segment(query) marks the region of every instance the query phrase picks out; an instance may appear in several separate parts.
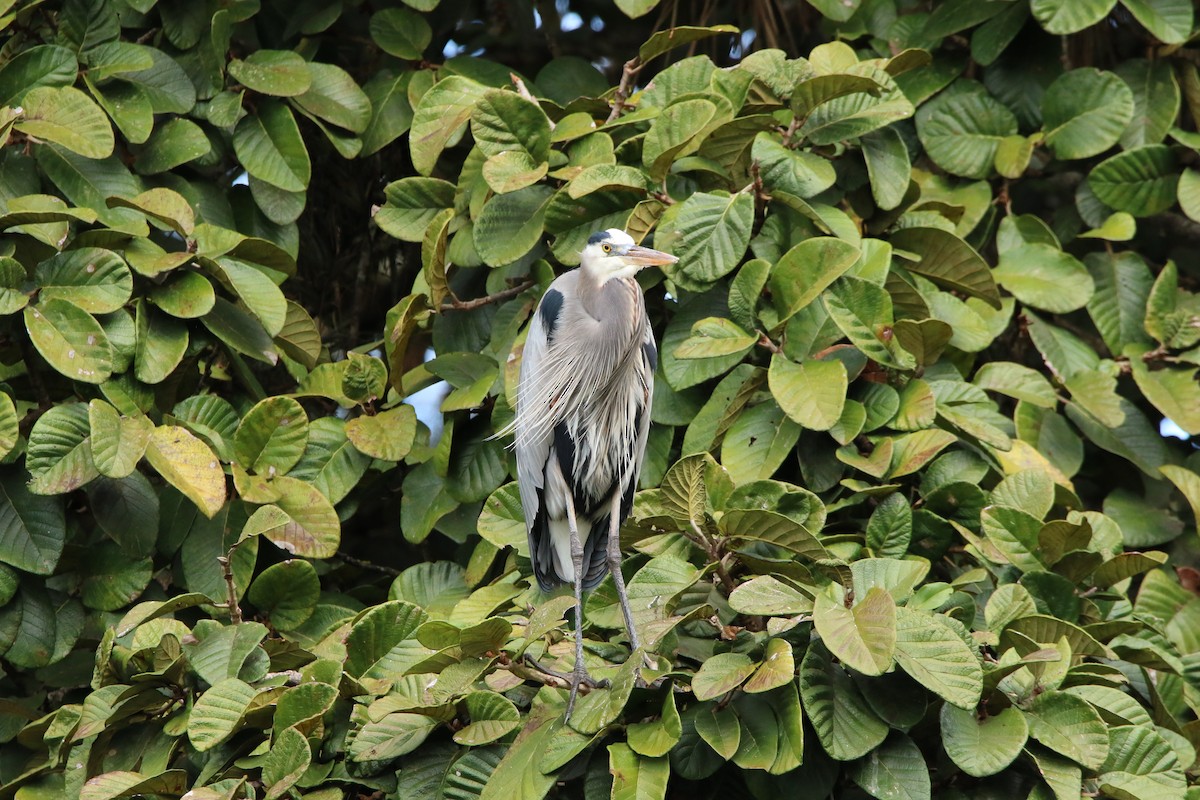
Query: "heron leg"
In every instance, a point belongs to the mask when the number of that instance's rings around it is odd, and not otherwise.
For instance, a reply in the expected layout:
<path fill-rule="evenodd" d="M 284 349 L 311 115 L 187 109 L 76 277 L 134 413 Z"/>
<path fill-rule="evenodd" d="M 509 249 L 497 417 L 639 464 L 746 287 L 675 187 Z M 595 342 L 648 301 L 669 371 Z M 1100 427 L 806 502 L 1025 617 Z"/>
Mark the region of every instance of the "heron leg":
<path fill-rule="evenodd" d="M 570 693 L 564 718 L 569 722 L 581 683 L 591 682 L 584 663 L 582 629 L 583 604 L 582 599 L 583 567 L 583 546 L 579 536 L 573 498 L 568 496 L 566 507 L 569 525 L 571 554 L 574 576 L 575 618 L 575 662 L 571 677 Z"/>
<path fill-rule="evenodd" d="M 640 646 L 621 568 L 622 560 L 619 537 L 621 496 L 619 492 L 614 492 L 609 515 L 610 526 L 607 544 L 607 562 L 616 588 L 632 650 L 637 651 Z"/>

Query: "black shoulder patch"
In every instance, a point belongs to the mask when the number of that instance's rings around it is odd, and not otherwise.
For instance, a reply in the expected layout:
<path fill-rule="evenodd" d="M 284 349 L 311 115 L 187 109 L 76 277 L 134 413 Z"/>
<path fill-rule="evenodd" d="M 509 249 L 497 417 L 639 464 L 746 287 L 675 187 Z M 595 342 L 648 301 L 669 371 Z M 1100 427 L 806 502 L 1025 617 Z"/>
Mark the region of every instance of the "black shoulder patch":
<path fill-rule="evenodd" d="M 652 338 L 643 343 L 642 348 L 644 358 L 649 367 L 650 373 L 656 370 L 658 362 L 658 355 L 657 348 Z"/>
<path fill-rule="evenodd" d="M 588 244 L 595 244 L 600 242 L 604 240 L 607 236 L 607 231 L 599 231 L 592 234 L 588 239 Z"/>
<path fill-rule="evenodd" d="M 546 331 L 548 342 L 552 342 L 556 331 L 564 299 L 560 291 L 552 288 L 545 293 L 539 305 L 539 313 Z"/>

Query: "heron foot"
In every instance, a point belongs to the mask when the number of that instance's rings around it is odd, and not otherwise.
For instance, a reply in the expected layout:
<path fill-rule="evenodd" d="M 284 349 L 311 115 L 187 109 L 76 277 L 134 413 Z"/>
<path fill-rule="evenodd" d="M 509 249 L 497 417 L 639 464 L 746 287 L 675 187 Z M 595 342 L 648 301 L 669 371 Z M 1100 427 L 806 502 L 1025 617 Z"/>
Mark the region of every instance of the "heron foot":
<path fill-rule="evenodd" d="M 610 685 L 607 680 L 595 681 L 588 673 L 582 661 L 577 661 L 570 677 L 570 691 L 564 719 L 569 722 L 572 714 L 580 686 L 585 686 L 589 688 L 601 688 Z"/>

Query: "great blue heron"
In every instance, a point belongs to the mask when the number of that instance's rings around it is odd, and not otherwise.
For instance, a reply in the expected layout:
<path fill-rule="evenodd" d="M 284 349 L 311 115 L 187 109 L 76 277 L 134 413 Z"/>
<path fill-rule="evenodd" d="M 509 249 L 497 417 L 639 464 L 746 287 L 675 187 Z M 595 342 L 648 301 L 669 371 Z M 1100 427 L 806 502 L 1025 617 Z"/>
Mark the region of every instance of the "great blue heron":
<path fill-rule="evenodd" d="M 630 511 L 647 442 L 657 352 L 642 293 L 633 276 L 643 267 L 676 262 L 676 257 L 637 245 L 625 231 L 611 229 L 593 234 L 581 254 L 580 267 L 553 280 L 535 311 L 524 348 L 513 428 L 520 494 L 525 514 L 533 571 L 542 590 L 573 582 L 575 603 L 575 659 L 566 716 L 569 720 L 581 682 L 588 678 L 583 661 L 582 592 L 598 584 L 608 570 L 612 573 L 633 652 L 639 645 L 621 570 L 619 526 Z"/>

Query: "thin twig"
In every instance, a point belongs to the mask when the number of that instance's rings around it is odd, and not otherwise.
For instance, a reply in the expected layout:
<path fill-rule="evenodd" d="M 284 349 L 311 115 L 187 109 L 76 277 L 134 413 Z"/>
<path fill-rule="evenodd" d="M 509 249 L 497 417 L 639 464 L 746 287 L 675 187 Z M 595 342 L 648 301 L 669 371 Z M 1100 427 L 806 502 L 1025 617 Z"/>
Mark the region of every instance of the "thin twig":
<path fill-rule="evenodd" d="M 784 132 L 782 136 L 782 144 L 790 149 L 794 149 L 796 145 L 791 142 L 792 138 L 803 124 L 806 119 L 798 115 L 795 115 L 788 127 Z"/>
<path fill-rule="evenodd" d="M 229 610 L 230 620 L 233 624 L 240 624 L 243 620 L 242 613 L 238 602 L 236 586 L 231 569 L 229 556 L 218 556 L 217 559 L 223 570 L 223 576 L 227 590 L 227 601 L 223 606 Z"/>
<path fill-rule="evenodd" d="M 757 344 L 767 349 L 774 354 L 781 354 L 783 351 L 779 346 L 764 333 L 760 331 Z"/>
<path fill-rule="evenodd" d="M 537 101 L 529 91 L 520 77 L 514 73 L 510 73 L 510 79 L 514 85 L 519 95 L 530 102 L 537 103 Z"/>
<path fill-rule="evenodd" d="M 726 596 L 728 596 L 737 588 L 737 584 L 732 578 L 725 563 L 726 556 L 716 560 L 716 573 L 721 585 L 724 590 Z"/>
<path fill-rule="evenodd" d="M 354 557 L 344 553 L 339 552 L 337 555 L 341 560 L 358 567 L 375 571 L 394 577 L 400 575 L 400 571 L 393 568 L 380 565 Z"/>
<path fill-rule="evenodd" d="M 464 301 L 456 298 L 451 302 L 443 304 L 440 308 L 441 312 L 454 310 L 463 311 L 470 310 L 490 304 L 504 301 L 513 298 L 536 284 L 531 280 L 527 280 L 515 286 L 487 296 Z"/>
<path fill-rule="evenodd" d="M 606 122 L 611 122 L 619 116 L 625 107 L 633 81 L 641 69 L 642 65 L 638 56 L 634 56 L 624 64 L 620 83 L 614 94 L 611 110 Z"/>

